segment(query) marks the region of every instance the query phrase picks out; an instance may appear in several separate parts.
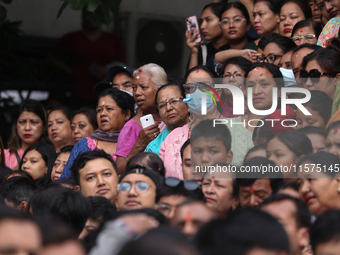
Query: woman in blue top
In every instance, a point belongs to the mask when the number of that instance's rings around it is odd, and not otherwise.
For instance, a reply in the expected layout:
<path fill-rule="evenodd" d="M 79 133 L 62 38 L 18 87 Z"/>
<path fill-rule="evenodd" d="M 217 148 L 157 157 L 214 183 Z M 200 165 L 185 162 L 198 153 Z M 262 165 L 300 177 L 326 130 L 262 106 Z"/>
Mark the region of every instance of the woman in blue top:
<path fill-rule="evenodd" d="M 135 102 L 134 98 L 127 93 L 115 88 L 111 88 L 102 92 L 99 96 L 97 111 L 97 120 L 99 129 L 93 134 L 81 139 L 74 147 L 66 165 L 60 178 L 62 179 L 72 177 L 70 169 L 76 157 L 80 154 L 89 150 L 102 149 L 116 160 L 116 150 L 119 133 L 127 121 L 129 121 L 134 115 L 134 106 Z"/>
<path fill-rule="evenodd" d="M 189 122 L 189 109 L 187 104 L 183 102 L 185 95 L 184 87 L 180 85 L 174 84 L 166 84 L 159 88 L 155 96 L 156 108 L 162 120 L 167 126 L 153 141 L 149 143 L 144 152 L 152 152 L 159 155 L 159 151 L 161 144 L 165 139 L 170 132 L 176 128 L 184 125 Z"/>

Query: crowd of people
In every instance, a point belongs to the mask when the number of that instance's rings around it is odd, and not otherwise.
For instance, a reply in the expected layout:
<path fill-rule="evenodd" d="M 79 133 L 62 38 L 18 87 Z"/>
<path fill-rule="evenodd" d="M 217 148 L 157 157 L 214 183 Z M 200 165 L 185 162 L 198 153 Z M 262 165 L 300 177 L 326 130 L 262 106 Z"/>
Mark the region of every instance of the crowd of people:
<path fill-rule="evenodd" d="M 136 68 L 113 65 L 106 71 L 106 79 L 94 86 L 93 93 L 98 99 L 96 109 L 81 107 L 75 111 L 63 106 L 43 106 L 40 102 L 29 99 L 22 102 L 17 108 L 10 137 L 7 142 L 0 139 L 0 254 L 130 255 L 137 254 L 257 255 L 272 254 L 314 255 L 338 254 L 340 247 L 340 52 L 339 28 L 340 14 L 340 0 L 242 0 L 211 3 L 202 8 L 200 31 L 202 36 L 208 43 L 198 42 L 199 35 L 194 28 L 185 32 L 188 46 L 191 52 L 185 77 L 169 77 L 162 67 L 152 62 Z M 228 84 L 229 88 L 219 88 L 216 84 Z M 283 104 L 288 101 L 301 103 Z"/>

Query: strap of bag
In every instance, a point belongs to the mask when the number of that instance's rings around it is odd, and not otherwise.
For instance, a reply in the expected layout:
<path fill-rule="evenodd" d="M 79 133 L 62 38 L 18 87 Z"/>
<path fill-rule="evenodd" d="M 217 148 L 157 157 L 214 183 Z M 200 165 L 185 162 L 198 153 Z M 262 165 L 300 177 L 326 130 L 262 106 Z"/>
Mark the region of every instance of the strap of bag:
<path fill-rule="evenodd" d="M 203 65 L 206 65 L 207 61 L 207 49 L 206 45 L 203 44 L 202 46 L 201 44 L 202 52 Z"/>

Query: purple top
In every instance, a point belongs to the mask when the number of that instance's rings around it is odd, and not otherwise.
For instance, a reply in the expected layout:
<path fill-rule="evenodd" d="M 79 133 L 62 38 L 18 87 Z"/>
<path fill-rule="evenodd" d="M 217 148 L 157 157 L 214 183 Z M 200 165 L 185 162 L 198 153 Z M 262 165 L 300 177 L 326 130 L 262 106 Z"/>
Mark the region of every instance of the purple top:
<path fill-rule="evenodd" d="M 136 120 L 132 119 L 131 118 L 124 126 L 120 132 L 117 143 L 116 154 L 118 156 L 124 157 L 125 158 L 129 154 L 138 138 L 139 133 L 142 129 L 142 127 Z M 159 126 L 160 131 L 164 130 L 166 126 L 162 121 Z"/>

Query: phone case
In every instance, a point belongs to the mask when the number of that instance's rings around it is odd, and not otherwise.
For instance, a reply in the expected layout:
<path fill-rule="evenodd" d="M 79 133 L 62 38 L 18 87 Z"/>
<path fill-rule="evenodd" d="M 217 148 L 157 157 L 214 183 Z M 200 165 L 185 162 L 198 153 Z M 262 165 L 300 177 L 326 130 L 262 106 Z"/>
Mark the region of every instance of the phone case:
<path fill-rule="evenodd" d="M 196 16 L 190 16 L 192 17 L 188 17 L 186 20 L 187 28 L 189 32 L 193 27 L 194 29 L 194 34 L 197 34 L 198 32 L 198 36 L 196 40 L 195 39 L 195 43 L 200 43 L 201 41 L 200 31 L 199 28 L 198 21 Z"/>
<path fill-rule="evenodd" d="M 149 115 L 146 115 L 140 118 L 141 124 L 143 128 L 145 128 L 151 125 L 155 124 L 155 122 L 152 115 L 151 114 L 147 114 Z"/>

